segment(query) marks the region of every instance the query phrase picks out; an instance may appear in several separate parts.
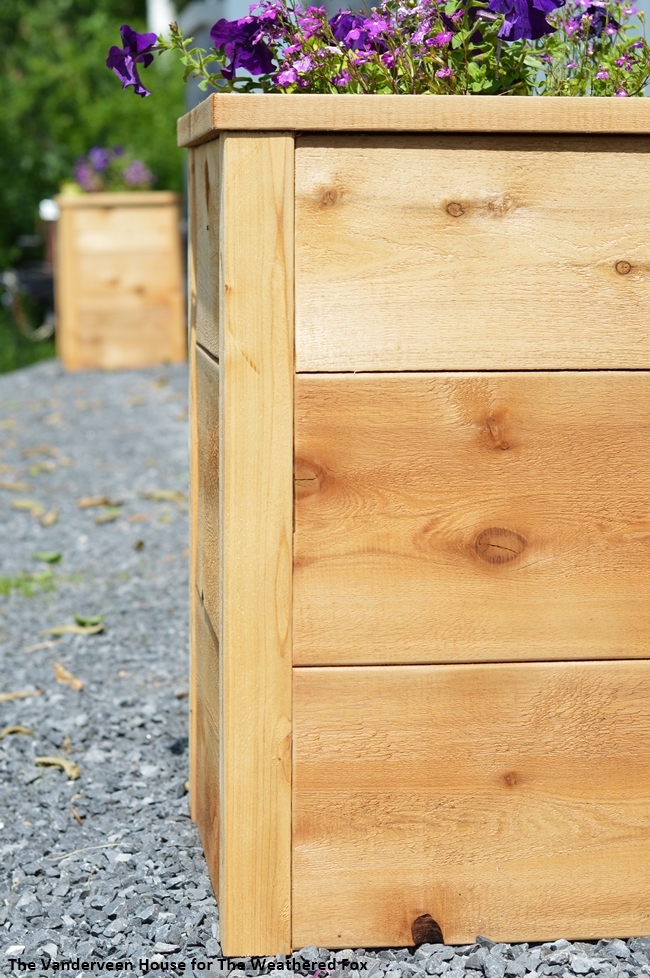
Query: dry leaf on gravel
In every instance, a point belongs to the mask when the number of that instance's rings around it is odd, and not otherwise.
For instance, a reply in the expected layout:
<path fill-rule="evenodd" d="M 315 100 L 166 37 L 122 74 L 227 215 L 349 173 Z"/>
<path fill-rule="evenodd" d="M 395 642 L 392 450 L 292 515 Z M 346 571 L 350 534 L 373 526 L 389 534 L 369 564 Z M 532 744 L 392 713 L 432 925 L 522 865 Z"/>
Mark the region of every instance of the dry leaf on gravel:
<path fill-rule="evenodd" d="M 112 522 L 118 519 L 122 511 L 119 507 L 107 507 L 104 513 L 98 515 L 94 520 L 95 524 L 99 525 Z"/>
<path fill-rule="evenodd" d="M 83 690 L 83 682 L 72 674 L 60 663 L 55 661 L 52 664 L 56 681 L 62 684 L 67 685 L 76 690 Z"/>
<path fill-rule="evenodd" d="M 0 732 L 0 740 L 9 735 L 17 734 L 21 734 L 33 736 L 33 731 L 22 725 L 16 724 L 4 727 Z"/>
<path fill-rule="evenodd" d="M 77 506 L 82 509 L 103 506 L 117 507 L 123 505 L 123 500 L 102 495 L 103 496 L 83 497 L 77 500 Z"/>
<path fill-rule="evenodd" d="M 58 509 L 52 509 L 43 515 L 40 521 L 41 525 L 45 527 L 49 527 L 54 525 L 58 519 Z M 34 513 L 33 515 L 39 515 Z"/>
<path fill-rule="evenodd" d="M 83 825 L 83 821 L 82 818 L 74 806 L 71 805 L 70 808 L 73 815 L 75 819 L 81 827 Z"/>
<path fill-rule="evenodd" d="M 49 767 L 55 767 L 63 771 L 67 774 L 69 780 L 77 780 L 81 774 L 81 769 L 77 764 L 64 758 L 60 758 L 55 756 L 34 757 L 34 764 L 38 766 Z"/>
<path fill-rule="evenodd" d="M 8 702 L 31 697 L 40 696 L 43 694 L 43 690 L 27 690 L 23 691 L 15 691 L 3 693 L 0 693 L 0 702 Z"/>
<path fill-rule="evenodd" d="M 89 635 L 98 634 L 104 630 L 104 624 L 99 624 L 92 626 L 82 626 L 78 624 L 69 624 L 58 626 L 40 631 L 38 635 L 62 635 L 66 634 Z"/>
<path fill-rule="evenodd" d="M 58 645 L 60 641 L 45 641 L 28 646 L 23 649 L 23 653 L 29 653 Z"/>
<path fill-rule="evenodd" d="M 152 490 L 150 491 L 143 491 L 139 493 L 141 498 L 149 499 L 155 501 L 186 502 L 186 497 L 184 493 L 178 491 L 162 490 Z"/>
<path fill-rule="evenodd" d="M 43 419 L 44 424 L 51 426 L 60 424 L 63 419 L 62 413 L 59 411 L 51 414 L 47 416 Z"/>
<path fill-rule="evenodd" d="M 14 481 L 0 480 L 0 489 L 20 492 L 29 490 L 30 484 L 26 482 L 18 481 Z"/>
<path fill-rule="evenodd" d="M 37 501 L 29 499 L 19 499 L 13 501 L 11 505 L 13 509 L 30 512 L 32 516 L 37 517 L 37 518 L 43 516 L 44 512 L 44 507 Z"/>
<path fill-rule="evenodd" d="M 0 429 L 8 429 L 16 427 L 16 419 L 4 419 L 0 421 Z"/>
<path fill-rule="evenodd" d="M 27 457 L 42 454 L 48 455 L 54 457 L 58 456 L 58 450 L 47 444 L 40 445 L 24 449 L 20 452 L 23 457 Z"/>

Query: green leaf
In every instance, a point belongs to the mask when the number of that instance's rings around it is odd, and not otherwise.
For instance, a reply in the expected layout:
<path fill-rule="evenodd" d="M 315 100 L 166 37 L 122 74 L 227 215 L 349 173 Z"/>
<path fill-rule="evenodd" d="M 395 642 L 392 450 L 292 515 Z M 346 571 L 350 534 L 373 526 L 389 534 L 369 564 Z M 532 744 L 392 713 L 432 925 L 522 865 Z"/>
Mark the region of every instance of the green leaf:
<path fill-rule="evenodd" d="M 33 553 L 33 557 L 34 559 L 52 564 L 60 562 L 62 558 L 62 554 L 60 552 L 50 551 L 38 551 Z"/>
<path fill-rule="evenodd" d="M 77 624 L 84 627 L 93 626 L 97 625 L 104 621 L 104 615 L 88 616 L 73 615 L 74 619 Z"/>

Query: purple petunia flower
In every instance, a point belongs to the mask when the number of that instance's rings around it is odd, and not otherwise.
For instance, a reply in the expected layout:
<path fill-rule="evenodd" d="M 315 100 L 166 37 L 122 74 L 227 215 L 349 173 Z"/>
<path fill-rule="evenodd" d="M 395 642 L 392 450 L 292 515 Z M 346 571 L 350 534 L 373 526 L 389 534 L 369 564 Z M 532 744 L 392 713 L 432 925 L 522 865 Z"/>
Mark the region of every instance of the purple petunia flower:
<path fill-rule="evenodd" d="M 329 23 L 335 39 L 348 49 L 357 51 L 367 48 L 369 41 L 369 31 L 364 26 L 366 18 L 350 11 L 343 11 L 339 9 L 338 13 L 330 19 Z"/>
<path fill-rule="evenodd" d="M 490 0 L 487 9 L 493 12 L 505 15 L 504 22 L 497 35 L 504 40 L 511 41 L 522 39 L 537 39 L 556 30 L 546 21 L 546 16 L 559 7 L 564 6 L 565 0 Z"/>
<path fill-rule="evenodd" d="M 452 39 L 454 35 L 452 31 L 444 31 L 446 32 L 441 32 L 435 35 L 433 39 L 431 39 L 431 46 L 437 47 L 441 47 L 449 43 Z"/>
<path fill-rule="evenodd" d="M 445 67 L 436 71 L 436 77 L 443 78 L 447 78 L 452 76 L 454 72 L 453 73 L 453 68 L 449 67 Z"/>
<path fill-rule="evenodd" d="M 222 77 L 230 80 L 234 77 L 237 69 L 241 67 L 254 76 L 270 73 L 275 67 L 271 50 L 264 42 L 255 38 L 263 27 L 258 17 L 246 17 L 235 21 L 221 19 L 210 29 L 210 36 L 216 49 L 222 50 L 231 63 L 221 68 Z"/>
<path fill-rule="evenodd" d="M 594 77 L 597 79 L 601 79 L 604 80 L 609 79 L 610 76 L 608 71 L 604 70 L 601 70 L 596 73 Z"/>
<path fill-rule="evenodd" d="M 120 32 L 124 47 L 120 49 L 116 46 L 111 47 L 106 62 L 106 66 L 113 71 L 121 81 L 123 89 L 132 85 L 136 94 L 145 97 L 151 94 L 142 84 L 138 72 L 137 65 L 141 64 L 145 67 L 149 66 L 153 60 L 152 52 L 155 48 L 157 37 L 155 33 L 139 33 L 127 25 L 121 25 Z"/>
<path fill-rule="evenodd" d="M 342 71 L 341 73 L 333 78 L 333 82 L 336 86 L 340 87 L 344 87 L 350 80 L 350 74 L 346 71 Z"/>
<path fill-rule="evenodd" d="M 590 3 L 585 10 L 583 16 L 589 17 L 589 24 L 588 37 L 599 37 L 605 32 L 610 35 L 618 31 L 620 24 L 612 17 L 608 15 L 607 11 L 601 3 Z"/>

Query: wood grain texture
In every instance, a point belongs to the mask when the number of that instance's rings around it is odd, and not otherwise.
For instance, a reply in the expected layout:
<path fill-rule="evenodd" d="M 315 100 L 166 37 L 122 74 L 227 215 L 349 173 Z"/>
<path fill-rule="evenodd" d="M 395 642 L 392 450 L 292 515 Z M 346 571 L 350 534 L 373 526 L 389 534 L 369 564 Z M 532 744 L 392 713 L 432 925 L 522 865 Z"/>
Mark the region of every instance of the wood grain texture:
<path fill-rule="evenodd" d="M 219 417 L 219 391 L 220 385 L 219 366 L 207 353 L 197 346 L 195 355 L 197 467 L 196 533 L 193 557 L 196 586 L 216 633 L 220 635 L 221 621 L 221 576 L 219 490 L 220 486 Z"/>
<path fill-rule="evenodd" d="M 218 637 L 200 598 L 196 592 L 192 601 L 193 617 L 193 671 L 191 733 L 191 793 L 192 817 L 197 824 L 215 894 L 219 893 L 221 880 L 222 796 L 221 753 L 222 736 L 221 731 L 220 658 Z"/>
<path fill-rule="evenodd" d="M 136 368 L 186 360 L 187 345 L 180 245 L 178 196 L 162 192 L 162 200 L 156 199 L 156 193 L 130 194 L 88 194 L 90 199 L 62 196 L 57 199 L 61 209 L 58 231 L 58 252 L 55 273 L 57 300 L 57 351 L 68 370 L 100 368 L 109 369 Z"/>
<path fill-rule="evenodd" d="M 294 669 L 294 739 L 293 944 L 335 947 L 403 946 L 411 943 L 411 924 L 426 912 L 440 924 L 447 943 L 472 943 L 477 933 L 508 942 L 554 940 L 559 933 L 571 939 L 647 933 L 650 923 L 647 895 L 650 860 L 650 662 L 627 662 Z"/>
<path fill-rule="evenodd" d="M 296 141 L 296 365 L 297 371 L 645 368 L 650 361 L 650 245 L 646 231 L 650 218 L 650 138 L 641 136 L 500 136 L 451 134 L 435 136 L 303 136 Z"/>
<path fill-rule="evenodd" d="M 198 147 L 190 153 L 188 162 L 189 186 L 189 275 L 191 286 L 190 314 L 196 325 L 196 341 L 218 359 L 219 352 L 219 246 L 220 166 L 219 142 Z"/>
<path fill-rule="evenodd" d="M 196 622 L 199 597 L 197 589 L 197 540 L 199 497 L 198 485 L 199 475 L 198 430 L 198 407 L 197 400 L 195 328 L 192 314 L 193 300 L 192 277 L 189 273 L 189 330 L 188 360 L 189 370 L 189 474 L 190 481 L 189 494 L 189 540 L 190 546 L 189 575 L 189 603 L 190 609 L 189 632 L 189 723 L 188 727 L 189 739 L 189 805 L 191 818 L 196 822 L 197 802 L 197 777 L 198 759 L 196 747 L 197 740 L 196 681 L 197 680 L 198 630 Z M 191 259 L 188 263 L 188 272 L 191 264 Z"/>
<path fill-rule="evenodd" d="M 218 137 L 220 132 L 231 130 L 358 131 L 362 132 L 379 131 L 545 132 L 650 133 L 650 108 L 644 99 L 585 98 L 549 97 L 545 98 L 485 96 L 407 95 L 328 95 L 306 94 L 287 95 L 226 93 L 211 95 L 190 112 L 178 120 L 178 143 L 182 146 L 194 146 Z"/>
<path fill-rule="evenodd" d="M 285 135 L 227 136 L 221 138 L 222 205 L 220 250 L 222 263 L 220 364 L 222 372 L 220 424 L 221 464 L 222 657 L 223 749 L 222 876 L 219 905 L 222 949 L 226 955 L 273 954 L 290 949 L 291 776 L 290 771 L 291 691 L 291 630 L 293 353 L 293 140 Z"/>
<path fill-rule="evenodd" d="M 297 375 L 295 385 L 296 505 L 295 509 L 293 663 L 305 665 L 616 658 L 647 657 L 650 644 L 649 591 L 650 551 L 650 374 L 612 371 L 503 374 Z"/>

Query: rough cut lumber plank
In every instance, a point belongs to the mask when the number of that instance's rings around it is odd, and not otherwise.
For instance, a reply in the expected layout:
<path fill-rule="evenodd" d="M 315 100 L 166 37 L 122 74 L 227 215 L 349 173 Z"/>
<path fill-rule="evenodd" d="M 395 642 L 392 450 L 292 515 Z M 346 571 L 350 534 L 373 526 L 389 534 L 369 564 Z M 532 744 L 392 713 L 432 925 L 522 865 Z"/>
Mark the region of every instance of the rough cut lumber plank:
<path fill-rule="evenodd" d="M 89 194 L 84 197 L 57 197 L 62 212 L 58 230 L 59 253 L 55 268 L 57 300 L 57 348 L 65 367 L 71 370 L 100 368 L 109 369 L 133 368 L 186 360 L 187 346 L 179 226 L 179 206 L 177 194 L 135 193 L 129 194 Z"/>
<path fill-rule="evenodd" d="M 218 308 L 219 304 L 219 198 L 220 194 L 219 143 L 197 147 L 189 156 L 189 192 L 190 260 L 189 275 L 191 283 L 191 310 L 196 326 L 196 341 L 218 359 L 219 347 Z"/>
<path fill-rule="evenodd" d="M 196 444 L 198 460 L 195 539 L 193 556 L 195 585 L 216 634 L 220 635 L 221 621 L 221 586 L 219 504 L 219 367 L 209 355 L 197 346 L 195 358 L 196 412 Z"/>
<path fill-rule="evenodd" d="M 198 827 L 215 893 L 219 893 L 221 870 L 220 864 L 221 816 L 221 802 L 222 794 L 220 766 L 221 725 L 219 641 L 201 600 L 195 591 L 191 604 L 193 612 L 192 688 L 191 695 L 191 794 L 192 816 Z"/>
<path fill-rule="evenodd" d="M 648 933 L 650 918 L 647 899 L 650 844 L 650 662 L 627 662 L 294 669 L 294 745 L 293 946 L 359 947 L 408 945 L 412 920 L 427 912 L 439 923 L 447 943 L 472 943 L 477 933 L 508 942 L 624 936 Z"/>
<path fill-rule="evenodd" d="M 296 367 L 297 371 L 646 368 L 650 362 L 650 240 L 650 137 L 629 137 L 452 135 L 301 137 L 296 144 Z"/>
<path fill-rule="evenodd" d="M 178 120 L 178 143 L 182 146 L 193 146 L 217 138 L 221 131 L 236 130 L 363 131 L 429 132 L 452 131 L 497 132 L 539 132 L 650 133 L 650 104 L 644 99 L 533 97 L 393 95 L 227 94 L 211 94 L 198 106 Z"/>
<path fill-rule="evenodd" d="M 648 657 L 650 624 L 647 612 L 650 565 L 650 374 L 612 371 L 484 374 L 296 375 L 295 388 L 296 505 L 294 547 L 294 663 L 304 665 Z"/>
<path fill-rule="evenodd" d="M 226 955 L 273 954 L 290 950 L 291 797 L 290 792 L 293 357 L 293 139 L 279 133 L 256 136 L 227 135 L 221 138 L 222 207 L 220 252 L 223 272 L 220 315 L 222 388 L 220 412 L 222 519 L 222 796 L 222 875 L 219 900 L 222 948 Z"/>
<path fill-rule="evenodd" d="M 198 654 L 198 630 L 196 622 L 198 610 L 197 603 L 199 599 L 196 585 L 198 509 L 199 495 L 198 490 L 199 468 L 198 435 L 197 417 L 198 411 L 196 385 L 196 356 L 195 327 L 193 313 L 194 309 L 191 268 L 191 249 L 189 249 L 188 264 L 189 293 L 188 298 L 188 324 L 189 400 L 189 463 L 190 467 L 189 520 L 190 553 L 189 570 L 189 598 L 190 610 L 189 633 L 190 647 L 189 668 L 189 801 L 191 818 L 196 822 L 198 758 L 196 749 L 197 739 L 196 684 L 197 676 L 196 662 Z"/>

